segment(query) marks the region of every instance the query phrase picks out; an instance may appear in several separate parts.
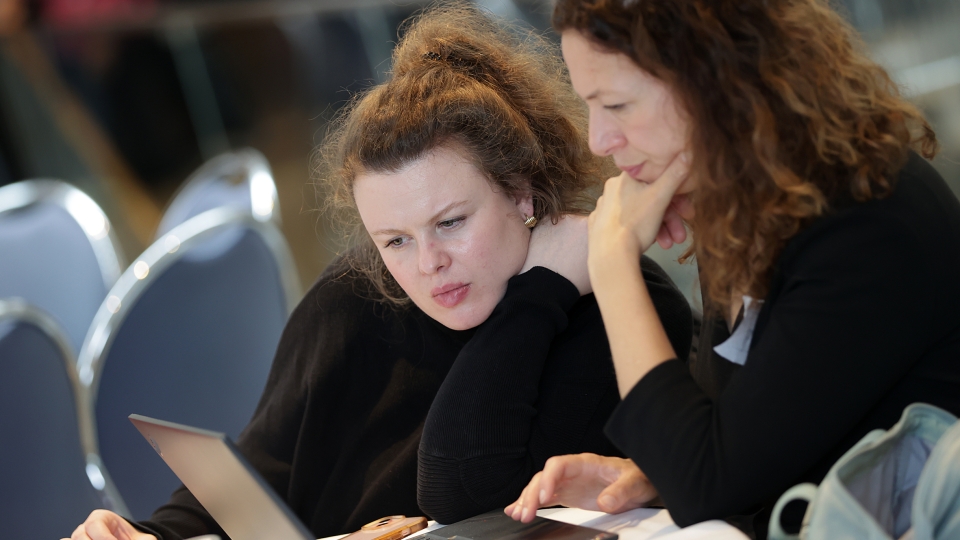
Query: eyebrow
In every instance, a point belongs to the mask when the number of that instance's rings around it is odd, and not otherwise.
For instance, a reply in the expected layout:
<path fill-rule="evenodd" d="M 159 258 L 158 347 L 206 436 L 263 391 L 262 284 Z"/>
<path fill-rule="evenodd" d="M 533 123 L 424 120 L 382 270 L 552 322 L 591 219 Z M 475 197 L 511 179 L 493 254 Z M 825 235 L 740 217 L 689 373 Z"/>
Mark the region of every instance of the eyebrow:
<path fill-rule="evenodd" d="M 464 200 L 460 200 L 449 204 L 428 219 L 426 223 L 433 223 L 437 221 L 445 214 L 456 208 L 466 205 L 468 201 Z M 371 233 L 371 236 L 392 235 L 398 235 L 403 234 L 406 232 L 396 229 L 381 229 Z"/>

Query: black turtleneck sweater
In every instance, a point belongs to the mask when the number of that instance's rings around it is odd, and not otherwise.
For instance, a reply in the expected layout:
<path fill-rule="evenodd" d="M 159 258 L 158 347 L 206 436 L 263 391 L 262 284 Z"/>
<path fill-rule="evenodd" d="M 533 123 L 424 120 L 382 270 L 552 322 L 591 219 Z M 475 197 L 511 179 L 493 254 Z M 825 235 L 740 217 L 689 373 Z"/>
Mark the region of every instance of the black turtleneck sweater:
<path fill-rule="evenodd" d="M 444 523 L 500 507 L 514 500 L 549 456 L 574 452 L 616 453 L 601 431 L 619 400 L 610 352 L 594 295 L 579 296 L 571 282 L 548 270 L 539 267 L 511 279 L 504 298 L 487 321 L 472 331 L 456 332 L 444 327 L 413 306 L 398 308 L 375 300 L 369 283 L 334 263 L 307 294 L 292 315 L 282 337 L 266 387 L 252 420 L 236 442 L 243 454 L 318 538 L 353 531 L 372 520 L 390 514 L 427 515 Z M 210 533 L 227 536 L 184 487 L 139 528 L 168 540 Z M 684 298 L 655 263 L 644 258 L 642 266 L 655 303 L 676 351 L 685 355 L 691 340 L 691 314 Z"/>

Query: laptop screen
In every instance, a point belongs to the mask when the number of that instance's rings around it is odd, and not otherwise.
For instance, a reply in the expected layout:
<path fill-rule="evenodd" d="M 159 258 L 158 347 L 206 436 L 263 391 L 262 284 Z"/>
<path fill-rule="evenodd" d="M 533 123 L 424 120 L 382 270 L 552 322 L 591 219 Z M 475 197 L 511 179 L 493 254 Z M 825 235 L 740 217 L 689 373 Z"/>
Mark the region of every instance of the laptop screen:
<path fill-rule="evenodd" d="M 233 540 L 260 540 L 267 538 L 278 540 L 311 540 L 315 538 L 283 501 L 243 457 L 225 434 L 190 427 L 134 414 L 128 417 L 131 421 L 183 483 Z"/>

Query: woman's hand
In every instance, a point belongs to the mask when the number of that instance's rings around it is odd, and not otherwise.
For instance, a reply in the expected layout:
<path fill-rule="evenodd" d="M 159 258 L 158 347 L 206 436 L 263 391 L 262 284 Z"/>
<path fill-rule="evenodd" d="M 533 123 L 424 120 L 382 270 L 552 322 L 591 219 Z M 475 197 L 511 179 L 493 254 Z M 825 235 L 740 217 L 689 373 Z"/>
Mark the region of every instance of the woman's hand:
<path fill-rule="evenodd" d="M 682 153 L 672 162 L 658 179 L 650 183 L 634 180 L 625 173 L 608 180 L 593 212 L 589 218 L 589 253 L 591 269 L 602 267 L 610 257 L 625 257 L 635 264 L 641 254 L 656 241 L 665 249 L 686 239 L 686 230 L 683 223 L 684 217 L 692 217 L 692 209 L 685 195 L 676 196 L 676 191 L 688 175 L 688 158 L 686 153 Z"/>
<path fill-rule="evenodd" d="M 533 229 L 526 260 L 520 273 L 522 273 L 536 266 L 541 266 L 560 274 L 576 286 L 582 296 L 592 292 L 587 264 L 588 248 L 588 225 L 586 216 L 568 214 L 564 216 L 554 225 L 547 216 Z"/>
<path fill-rule="evenodd" d="M 665 250 L 669 249 L 675 244 L 681 244 L 686 240 L 687 232 L 684 222 L 691 220 L 694 214 L 693 207 L 688 195 L 685 194 L 681 195 L 675 195 L 672 199 L 665 212 L 663 222 L 656 238 L 656 242 Z"/>
<path fill-rule="evenodd" d="M 93 511 L 88 517 L 85 522 L 76 528 L 69 540 L 156 540 L 155 536 L 138 531 L 128 522 L 124 518 L 113 512 L 101 509 Z"/>
<path fill-rule="evenodd" d="M 517 501 L 505 508 L 505 513 L 514 519 L 524 522 L 531 522 L 538 508 L 561 505 L 611 513 L 618 513 L 643 506 L 657 496 L 656 490 L 642 472 L 631 460 L 586 453 L 552 457 L 546 463 L 544 469 L 533 477 Z"/>

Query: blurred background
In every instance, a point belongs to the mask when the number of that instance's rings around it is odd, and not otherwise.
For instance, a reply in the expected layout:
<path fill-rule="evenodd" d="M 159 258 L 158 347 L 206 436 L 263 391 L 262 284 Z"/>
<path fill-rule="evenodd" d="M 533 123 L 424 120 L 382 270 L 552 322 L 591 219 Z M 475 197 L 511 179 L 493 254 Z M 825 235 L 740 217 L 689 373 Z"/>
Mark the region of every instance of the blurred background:
<path fill-rule="evenodd" d="M 291 246 L 300 278 L 307 287 L 331 259 L 338 244 L 329 237 L 311 181 L 311 154 L 325 132 L 326 124 L 351 95 L 381 80 L 390 67 L 389 57 L 400 23 L 427 2 L 409 0 L 0 0 L 0 185 L 28 178 L 59 178 L 79 187 L 103 207 L 129 260 L 149 246 L 165 208 L 183 181 L 206 161 L 228 150 L 252 147 L 266 155 L 278 190 L 283 232 Z M 941 139 L 944 150 L 935 163 L 956 193 L 960 191 L 960 7 L 958 0 L 839 0 L 837 5 L 861 32 L 874 57 L 887 67 L 907 95 L 925 111 Z M 497 14 L 546 30 L 549 25 L 550 0 L 485 0 L 478 2 Z"/>

